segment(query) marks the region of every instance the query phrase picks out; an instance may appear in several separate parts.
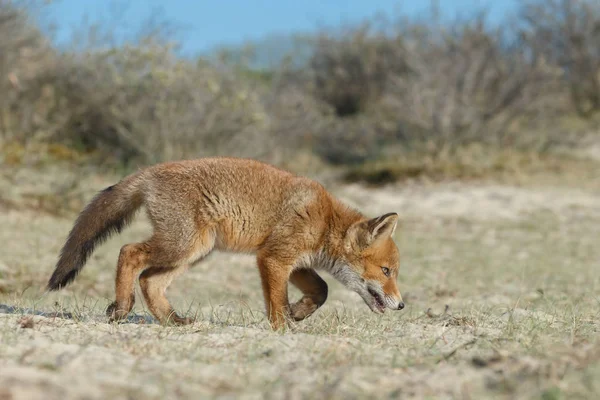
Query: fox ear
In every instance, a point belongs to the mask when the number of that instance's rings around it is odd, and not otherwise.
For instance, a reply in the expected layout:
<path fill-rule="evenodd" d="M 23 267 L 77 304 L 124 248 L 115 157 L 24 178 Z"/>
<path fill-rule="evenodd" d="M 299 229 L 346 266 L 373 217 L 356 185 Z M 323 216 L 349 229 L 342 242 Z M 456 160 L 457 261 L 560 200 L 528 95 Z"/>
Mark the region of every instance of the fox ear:
<path fill-rule="evenodd" d="M 357 223 L 350 228 L 348 232 L 348 238 L 360 246 L 364 248 L 371 246 L 391 237 L 395 231 L 398 220 L 398 213 L 388 213 L 379 217 Z"/>
<path fill-rule="evenodd" d="M 398 213 L 388 213 L 379 217 L 372 219 L 368 221 L 368 229 L 373 242 L 381 240 L 387 239 L 393 235 L 396 229 L 397 224 L 398 220 Z"/>

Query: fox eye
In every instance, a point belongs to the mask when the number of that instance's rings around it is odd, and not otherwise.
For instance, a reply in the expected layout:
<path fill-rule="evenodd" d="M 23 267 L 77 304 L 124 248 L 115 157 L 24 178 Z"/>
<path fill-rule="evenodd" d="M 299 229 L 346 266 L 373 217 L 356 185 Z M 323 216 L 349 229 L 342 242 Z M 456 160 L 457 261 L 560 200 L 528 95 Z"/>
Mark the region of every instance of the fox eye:
<path fill-rule="evenodd" d="M 382 270 L 385 276 L 389 277 L 390 275 L 390 269 L 386 267 L 381 267 Z"/>

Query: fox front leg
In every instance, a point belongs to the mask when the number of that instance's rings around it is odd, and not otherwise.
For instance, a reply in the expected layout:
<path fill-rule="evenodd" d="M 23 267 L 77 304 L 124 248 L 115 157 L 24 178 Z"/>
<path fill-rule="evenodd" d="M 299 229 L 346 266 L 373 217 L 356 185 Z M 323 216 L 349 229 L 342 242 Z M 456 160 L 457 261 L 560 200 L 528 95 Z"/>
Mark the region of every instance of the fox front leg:
<path fill-rule="evenodd" d="M 264 297 L 267 316 L 273 329 L 278 330 L 284 328 L 289 315 L 289 306 L 287 288 L 288 282 L 292 268 L 292 265 L 287 265 L 275 258 L 271 257 L 259 256 L 257 262 L 260 273 Z"/>
<path fill-rule="evenodd" d="M 326 282 L 318 275 L 316 271 L 310 268 L 295 269 L 288 280 L 302 292 L 303 296 L 300 300 L 290 306 L 290 316 L 296 321 L 300 321 L 310 316 L 320 307 L 325 303 L 328 295 L 328 287 Z"/>

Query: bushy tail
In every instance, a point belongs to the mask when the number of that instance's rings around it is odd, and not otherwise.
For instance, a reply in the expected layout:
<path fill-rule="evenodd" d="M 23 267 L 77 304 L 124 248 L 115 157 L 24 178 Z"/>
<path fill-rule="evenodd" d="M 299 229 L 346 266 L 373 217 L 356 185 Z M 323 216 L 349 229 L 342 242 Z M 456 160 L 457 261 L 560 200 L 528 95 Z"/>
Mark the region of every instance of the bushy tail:
<path fill-rule="evenodd" d="M 101 243 L 114 233 L 119 233 L 126 225 L 130 223 L 137 210 L 143 204 L 143 198 L 140 187 L 143 181 L 138 174 L 127 177 L 117 184 L 109 187 L 98 193 L 79 215 L 62 249 L 55 269 L 48 283 L 48 290 L 58 290 L 72 282 L 83 267 L 97 245 Z"/>

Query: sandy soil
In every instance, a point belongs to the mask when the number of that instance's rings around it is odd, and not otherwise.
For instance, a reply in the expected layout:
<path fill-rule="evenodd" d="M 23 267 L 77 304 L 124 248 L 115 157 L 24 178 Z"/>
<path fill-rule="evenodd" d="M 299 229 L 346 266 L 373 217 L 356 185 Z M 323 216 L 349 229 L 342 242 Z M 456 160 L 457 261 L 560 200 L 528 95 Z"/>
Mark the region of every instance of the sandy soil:
<path fill-rule="evenodd" d="M 175 282 L 168 294 L 178 310 L 198 318 L 194 325 L 180 328 L 159 326 L 149 317 L 140 299 L 128 323 L 108 324 L 103 314 L 113 295 L 114 266 L 120 245 L 146 236 L 149 228 L 143 217 L 99 249 L 75 284 L 56 294 L 42 293 L 74 214 L 57 214 L 57 201 L 71 202 L 76 209 L 111 180 L 96 175 L 63 197 L 52 194 L 57 184 L 74 181 L 85 172 L 50 170 L 41 171 L 19 170 L 1 178 L 0 227 L 0 400 L 32 399 L 295 398 L 540 398 L 594 398 L 600 394 L 600 297 L 600 248 L 596 245 L 600 227 L 600 191 L 561 187 L 530 187 L 477 183 L 449 183 L 433 185 L 398 185 L 382 188 L 351 185 L 334 186 L 334 192 L 349 203 L 372 215 L 392 211 L 400 212 L 403 223 L 396 236 L 403 256 L 399 283 L 408 306 L 404 311 L 377 316 L 370 313 L 360 298 L 325 276 L 331 288 L 329 301 L 314 316 L 283 333 L 270 332 L 265 319 L 257 271 L 251 255 L 214 254 Z"/>

